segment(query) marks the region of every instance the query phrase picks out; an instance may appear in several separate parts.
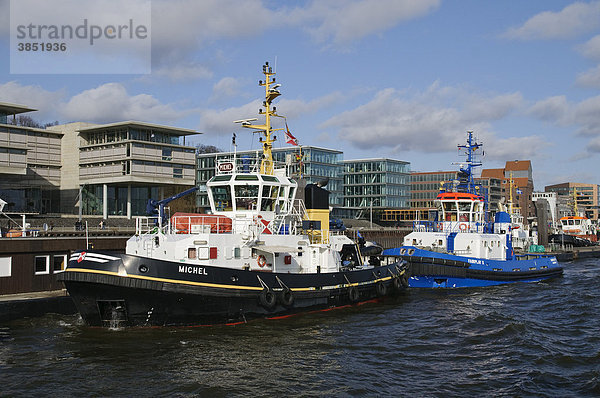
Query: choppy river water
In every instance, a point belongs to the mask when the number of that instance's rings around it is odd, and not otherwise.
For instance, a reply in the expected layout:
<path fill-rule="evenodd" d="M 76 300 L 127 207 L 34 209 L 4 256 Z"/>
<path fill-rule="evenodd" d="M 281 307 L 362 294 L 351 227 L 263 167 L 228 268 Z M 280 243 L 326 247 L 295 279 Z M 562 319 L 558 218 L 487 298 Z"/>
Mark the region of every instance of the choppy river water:
<path fill-rule="evenodd" d="M 257 320 L 244 325 L 215 327 L 109 330 L 85 327 L 78 316 L 48 315 L 40 318 L 24 319 L 0 325 L 0 396 L 245 396 L 540 396 L 600 396 L 600 259 L 564 263 L 564 277 L 541 283 L 519 283 L 495 287 L 448 290 L 411 290 L 393 300 L 278 320 Z"/>

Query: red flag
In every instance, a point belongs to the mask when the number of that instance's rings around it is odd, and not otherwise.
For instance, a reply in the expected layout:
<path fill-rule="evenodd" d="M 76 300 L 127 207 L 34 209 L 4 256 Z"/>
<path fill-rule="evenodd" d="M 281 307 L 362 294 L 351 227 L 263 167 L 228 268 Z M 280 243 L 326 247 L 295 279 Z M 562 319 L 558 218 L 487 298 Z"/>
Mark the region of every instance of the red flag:
<path fill-rule="evenodd" d="M 291 144 L 295 146 L 298 146 L 298 142 L 296 138 L 291 134 L 288 127 L 287 122 L 286 123 L 286 131 L 285 133 L 286 143 Z"/>

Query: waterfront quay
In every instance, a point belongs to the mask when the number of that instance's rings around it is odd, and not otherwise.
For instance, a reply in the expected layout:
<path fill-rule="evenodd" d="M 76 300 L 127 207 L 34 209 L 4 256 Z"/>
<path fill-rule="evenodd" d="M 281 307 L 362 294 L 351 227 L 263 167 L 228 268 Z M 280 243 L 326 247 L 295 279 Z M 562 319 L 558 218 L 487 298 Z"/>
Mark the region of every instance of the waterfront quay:
<path fill-rule="evenodd" d="M 41 315 L 48 312 L 59 313 L 72 313 L 76 311 L 71 300 L 64 291 L 64 285 L 56 280 L 56 276 L 64 271 L 69 257 L 73 252 L 91 247 L 100 250 L 123 252 L 128 236 L 87 236 L 75 236 L 0 238 L 0 321 L 7 321 L 13 319 Z"/>

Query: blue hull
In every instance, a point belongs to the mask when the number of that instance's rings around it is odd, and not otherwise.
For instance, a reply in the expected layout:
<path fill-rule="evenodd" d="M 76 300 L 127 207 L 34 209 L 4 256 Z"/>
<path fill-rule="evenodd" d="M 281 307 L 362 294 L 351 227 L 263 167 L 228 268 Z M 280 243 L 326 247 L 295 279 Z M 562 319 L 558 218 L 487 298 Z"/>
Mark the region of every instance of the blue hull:
<path fill-rule="evenodd" d="M 554 256 L 538 255 L 516 256 L 510 260 L 491 260 L 459 256 L 429 251 L 410 246 L 405 246 L 398 248 L 385 250 L 382 254 L 400 257 L 409 263 L 410 271 L 409 287 L 422 288 L 450 288 L 491 286 L 517 282 L 535 282 L 560 276 L 564 273 Z"/>

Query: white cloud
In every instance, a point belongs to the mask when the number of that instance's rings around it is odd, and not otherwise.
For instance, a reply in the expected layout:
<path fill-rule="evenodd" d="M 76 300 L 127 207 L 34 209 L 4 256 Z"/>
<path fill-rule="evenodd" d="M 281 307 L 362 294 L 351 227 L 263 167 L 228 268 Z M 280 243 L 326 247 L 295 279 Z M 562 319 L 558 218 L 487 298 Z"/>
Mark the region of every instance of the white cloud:
<path fill-rule="evenodd" d="M 583 44 L 578 47 L 579 50 L 585 57 L 596 60 L 600 60 L 600 35 L 597 35 Z"/>
<path fill-rule="evenodd" d="M 515 93 L 486 97 L 471 94 L 463 90 L 450 87 L 439 87 L 439 83 L 434 83 L 429 89 L 410 98 L 406 94 L 390 88 L 379 91 L 371 101 L 352 110 L 344 112 L 327 120 L 321 127 L 338 130 L 338 138 L 348 141 L 356 147 L 364 149 L 390 149 L 396 152 L 416 151 L 432 153 L 449 151 L 455 149 L 458 142 L 462 142 L 465 130 L 474 130 L 478 136 L 485 137 L 489 141 L 493 140 L 505 145 L 491 133 L 489 122 L 503 118 L 522 105 L 521 93 Z M 511 142 L 518 142 L 523 139 L 534 141 L 541 141 L 533 137 L 514 137 Z M 519 146 L 510 149 L 519 152 Z M 523 156 L 529 155 L 530 151 L 524 151 Z M 493 157 L 493 151 L 486 151 Z"/>
<path fill-rule="evenodd" d="M 260 101 L 257 100 L 238 107 L 232 107 L 220 110 L 210 109 L 201 110 L 201 122 L 198 128 L 199 131 L 205 134 L 212 134 L 216 135 L 223 134 L 229 134 L 239 129 L 239 125 L 233 123 L 232 121 L 255 117 L 260 106 Z"/>
<path fill-rule="evenodd" d="M 66 95 L 63 90 L 52 92 L 46 90 L 39 86 L 33 85 L 25 86 L 13 81 L 11 81 L 0 85 L 0 102 L 6 102 L 20 104 L 37 110 L 39 111 L 31 114 L 34 119 L 42 118 L 47 121 L 58 117 L 55 111 L 56 104 L 61 102 Z"/>
<path fill-rule="evenodd" d="M 238 95 L 240 91 L 240 83 L 237 78 L 229 77 L 224 77 L 213 85 L 212 98 L 217 100 L 230 98 Z"/>
<path fill-rule="evenodd" d="M 14 82 L 8 82 L 0 85 L 0 102 L 16 103 L 37 109 L 39 111 L 31 114 L 33 118 L 42 121 L 49 121 L 58 120 L 62 122 L 71 121 L 78 121 L 102 123 L 107 123 L 128 120 L 137 120 L 151 122 L 169 122 L 184 116 L 191 111 L 179 111 L 174 109 L 172 105 L 160 103 L 155 97 L 147 94 L 130 95 L 121 83 L 108 83 L 95 88 L 83 91 L 69 98 L 63 90 L 49 91 L 37 86 L 24 86 Z"/>
<path fill-rule="evenodd" d="M 578 136 L 591 138 L 585 151 L 592 152 L 596 152 L 600 141 L 600 96 L 592 97 L 577 103 L 569 103 L 564 96 L 555 96 L 539 101 L 528 109 L 528 114 L 539 119 L 557 126 L 565 127 L 574 129 L 574 134 Z"/>
<path fill-rule="evenodd" d="M 559 12 L 546 11 L 535 15 L 529 19 L 521 26 L 508 29 L 503 36 L 512 39 L 528 40 L 543 39 L 563 39 L 576 37 L 578 35 L 592 31 L 600 25 L 600 1 L 595 1 L 588 3 L 576 2 L 567 6 Z"/>
<path fill-rule="evenodd" d="M 172 121 L 184 116 L 184 112 L 175 110 L 171 105 L 161 103 L 154 97 L 147 94 L 129 95 L 124 86 L 118 83 L 108 83 L 95 88 L 84 91 L 74 96 L 66 103 L 61 106 L 61 114 L 69 120 L 103 123 L 127 120 L 136 120 L 153 122 Z"/>
<path fill-rule="evenodd" d="M 153 0 L 152 5 L 153 18 L 152 29 L 153 50 L 156 62 L 161 63 L 170 63 L 186 57 L 190 50 L 206 45 L 212 41 L 224 38 L 244 38 L 256 35 L 271 27 L 277 20 L 273 12 L 264 6 L 260 0 L 247 0 L 242 2 L 234 0 L 178 0 L 174 1 L 162 0 Z M 168 58 L 174 56 L 178 59 Z"/>
<path fill-rule="evenodd" d="M 530 115 L 546 122 L 561 121 L 565 118 L 568 112 L 569 105 L 565 96 L 553 96 L 537 102 L 531 107 L 528 112 Z"/>
<path fill-rule="evenodd" d="M 152 69 L 152 78 L 159 77 L 165 77 L 173 82 L 177 82 L 202 79 L 207 79 L 213 77 L 213 72 L 208 67 L 201 64 L 193 63 L 180 63 L 176 64 L 163 65 Z"/>
<path fill-rule="evenodd" d="M 220 110 L 214 109 L 206 109 L 201 111 L 201 122 L 198 130 L 207 134 L 227 134 L 239 129 L 239 125 L 232 124 L 234 120 L 238 120 L 256 117 L 258 110 L 263 107 L 260 100 L 256 100 L 237 107 L 232 107 Z M 284 99 L 275 104 L 278 114 L 284 116 L 288 119 L 292 119 L 308 115 L 324 108 L 338 103 L 346 99 L 341 93 L 335 92 L 309 101 Z M 282 127 L 285 121 L 280 118 L 274 118 L 272 121 L 274 127 Z M 256 123 L 264 123 L 264 119 L 260 120 Z"/>
<path fill-rule="evenodd" d="M 600 135 L 600 96 L 589 98 L 575 105 L 572 112 L 571 119 L 572 117 L 571 123 L 576 124 L 580 126 L 578 133 L 583 136 L 593 136 Z"/>
<path fill-rule="evenodd" d="M 346 44 L 350 42 L 373 34 L 380 33 L 395 26 L 404 21 L 420 17 L 426 15 L 439 7 L 440 0 L 422 0 L 417 2 L 410 0 L 332 0 L 330 1 L 312 1 L 306 8 L 297 8 L 289 12 L 289 23 L 304 27 L 317 42 L 331 41 L 334 45 Z"/>
<path fill-rule="evenodd" d="M 284 4 L 278 8 L 268 6 L 267 2 L 259 0 L 249 0 L 241 2 L 236 0 L 178 0 L 174 1 L 154 0 L 152 4 L 153 19 L 152 28 L 153 64 L 157 71 L 163 71 L 165 66 L 175 65 L 189 60 L 191 53 L 195 53 L 200 48 L 205 48 L 221 39 L 245 39 L 258 36 L 270 30 L 280 28 L 296 28 L 305 30 L 319 43 L 332 43 L 336 46 L 343 46 L 367 36 L 380 33 L 395 26 L 404 21 L 423 16 L 439 7 L 440 0 L 423 0 L 416 2 L 409 0 L 346 0 L 310 1 L 302 6 L 293 8 L 287 7 L 287 3 L 269 3 L 271 4 Z M 210 67 L 206 66 L 206 72 L 210 74 Z"/>
<path fill-rule="evenodd" d="M 595 68 L 593 68 L 585 72 L 579 74 L 576 79 L 576 84 L 583 87 L 594 88 L 600 88 L 600 65 Z"/>
<path fill-rule="evenodd" d="M 590 141 L 587 147 L 588 151 L 592 153 L 600 153 L 600 136 L 599 136 L 594 139 Z M 598 175 L 594 176 L 597 177 L 597 176 Z"/>
<path fill-rule="evenodd" d="M 522 137 L 512 137 L 502 138 L 492 135 L 484 141 L 486 156 L 495 160 L 518 159 L 530 159 L 540 157 L 546 147 L 551 146 L 544 137 L 538 135 L 534 135 Z"/>

